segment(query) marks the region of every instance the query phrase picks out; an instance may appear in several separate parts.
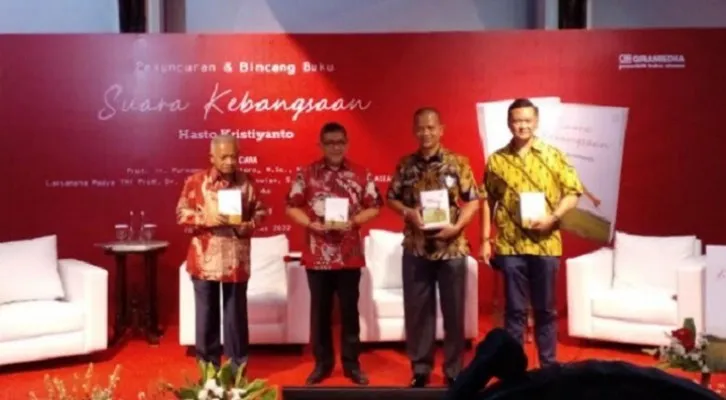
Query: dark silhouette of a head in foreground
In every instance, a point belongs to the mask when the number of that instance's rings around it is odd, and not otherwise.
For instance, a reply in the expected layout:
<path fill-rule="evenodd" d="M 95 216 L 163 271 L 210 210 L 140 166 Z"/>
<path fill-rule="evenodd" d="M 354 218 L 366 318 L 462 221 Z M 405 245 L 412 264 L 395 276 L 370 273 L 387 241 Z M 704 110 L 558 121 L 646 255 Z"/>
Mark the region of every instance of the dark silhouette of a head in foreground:
<path fill-rule="evenodd" d="M 689 380 L 677 377 L 655 368 L 644 368 L 623 362 L 601 361 L 591 360 L 552 366 L 527 372 L 527 358 L 521 345 L 504 330 L 498 328 L 491 331 L 477 347 L 475 358 L 461 373 L 445 397 L 448 400 L 503 400 L 524 399 L 543 400 L 547 399 L 626 400 L 666 399 L 691 400 L 723 400 L 721 396 Z M 491 379 L 496 377 L 498 381 L 485 389 L 481 390 Z"/>

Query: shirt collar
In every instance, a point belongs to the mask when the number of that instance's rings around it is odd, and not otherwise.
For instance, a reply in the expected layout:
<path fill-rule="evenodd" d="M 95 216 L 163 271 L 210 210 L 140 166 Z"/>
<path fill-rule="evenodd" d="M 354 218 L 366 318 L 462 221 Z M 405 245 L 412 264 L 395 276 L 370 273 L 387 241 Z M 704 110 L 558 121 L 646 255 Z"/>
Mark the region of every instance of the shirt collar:
<path fill-rule="evenodd" d="M 544 149 L 544 144 L 539 138 L 535 137 L 532 142 L 532 144 L 530 148 L 536 151 L 537 152 L 542 152 Z M 517 152 L 514 148 L 514 143 L 513 139 L 508 143 L 507 147 L 510 152 L 516 154 Z"/>
<path fill-rule="evenodd" d="M 344 170 L 349 170 L 350 168 L 349 162 L 346 157 L 342 161 L 340 165 L 336 168 L 329 165 L 324 158 L 323 158 L 318 161 L 318 163 L 319 167 L 325 169 L 333 171 Z"/>
<path fill-rule="evenodd" d="M 212 182 L 216 183 L 223 180 L 223 174 L 222 174 L 215 168 L 213 167 L 208 170 L 208 175 L 210 179 Z M 239 171 L 235 171 L 232 181 L 229 183 L 233 184 L 237 184 L 241 181 L 240 177 L 240 173 Z"/>
<path fill-rule="evenodd" d="M 444 154 L 448 151 L 441 146 L 439 146 L 438 150 L 432 155 L 426 159 L 423 155 L 420 149 L 415 153 L 417 160 L 421 162 L 442 162 L 444 157 Z"/>

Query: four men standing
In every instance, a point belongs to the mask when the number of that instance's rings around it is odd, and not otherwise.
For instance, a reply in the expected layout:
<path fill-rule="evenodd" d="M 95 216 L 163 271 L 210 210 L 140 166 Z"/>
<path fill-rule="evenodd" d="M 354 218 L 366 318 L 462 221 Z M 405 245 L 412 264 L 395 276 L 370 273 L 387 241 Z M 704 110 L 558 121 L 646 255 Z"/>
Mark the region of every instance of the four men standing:
<path fill-rule="evenodd" d="M 433 367 L 437 287 L 444 323 L 444 381 L 450 386 L 462 368 L 465 343 L 464 322 L 467 263 L 470 247 L 463 232 L 483 202 L 481 258 L 504 274 L 507 330 L 522 341 L 529 300 L 533 305 L 540 362 L 544 366 L 555 362 L 556 328 L 554 285 L 562 249 L 559 222 L 565 213 L 574 208 L 583 189 L 575 171 L 562 152 L 536 138 L 538 110 L 528 99 L 518 99 L 510 105 L 508 123 L 513 136 L 510 144 L 494 153 L 488 161 L 483 185 L 479 189 L 467 158 L 443 148 L 439 142 L 445 130 L 438 112 L 433 107 L 416 110 L 413 122 L 420 149 L 399 161 L 387 193 L 389 207 L 404 218 L 403 282 L 406 346 L 413 372 L 412 388 L 428 385 Z M 358 305 L 361 268 L 365 267 L 360 227 L 377 216 L 383 201 L 370 172 L 345 158 L 349 139 L 344 126 L 327 122 L 319 132 L 323 158 L 297 171 L 287 197 L 287 215 L 293 222 L 305 228 L 307 242 L 301 262 L 306 266 L 311 299 L 311 339 L 316 364 L 306 383 L 317 384 L 330 375 L 335 363 L 331 328 L 333 296 L 337 293 L 341 311 L 341 361 L 345 376 L 358 384 L 369 384 L 359 364 L 360 331 Z M 246 301 L 246 281 L 249 277 L 250 236 L 265 211 L 257 199 L 251 178 L 237 171 L 237 139 L 231 136 L 218 136 L 212 142 L 211 160 L 213 167 L 187 178 L 177 209 L 179 223 L 188 227 L 193 235 L 186 264 L 195 286 L 197 358 L 218 364 L 222 351 L 219 338 L 219 309 L 220 281 L 224 302 L 225 353 L 237 367 L 246 361 L 248 339 Z M 421 212 L 421 193 L 428 191 L 442 191 L 448 199 L 449 222 L 434 230 L 426 229 Z M 228 188 L 239 188 L 244 211 L 242 221 L 231 221 L 217 211 L 217 191 Z M 546 201 L 546 215 L 534 221 L 523 221 L 520 215 L 520 194 L 540 193 Z M 345 199 L 349 215 L 341 225 L 325 223 L 326 199 Z M 492 217 L 497 229 L 496 239 L 492 235 Z"/>

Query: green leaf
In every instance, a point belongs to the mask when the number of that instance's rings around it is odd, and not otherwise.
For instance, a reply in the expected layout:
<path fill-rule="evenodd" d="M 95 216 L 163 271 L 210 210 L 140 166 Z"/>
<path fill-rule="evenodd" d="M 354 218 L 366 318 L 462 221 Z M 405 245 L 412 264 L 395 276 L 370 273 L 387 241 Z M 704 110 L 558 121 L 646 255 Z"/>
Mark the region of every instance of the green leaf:
<path fill-rule="evenodd" d="M 205 372 L 203 375 L 203 383 L 207 381 L 207 380 L 214 379 L 216 376 L 217 371 L 216 370 L 215 366 L 211 363 L 207 363 L 205 368 Z"/>
<path fill-rule="evenodd" d="M 244 389 L 247 391 L 248 394 L 264 390 L 267 388 L 267 382 L 261 379 L 257 379 L 253 381 Z"/>
<path fill-rule="evenodd" d="M 218 372 L 216 376 L 220 382 L 220 386 L 227 388 L 234 384 L 233 377 L 234 379 L 233 368 L 231 363 L 225 363 Z"/>
<path fill-rule="evenodd" d="M 197 397 L 197 391 L 196 391 L 192 389 L 184 388 L 179 390 L 176 394 L 178 399 L 191 400 L 195 400 Z"/>
<path fill-rule="evenodd" d="M 235 379 L 234 383 L 234 387 L 237 388 L 244 388 L 248 383 L 246 377 L 246 363 L 244 363 L 238 368 Z"/>
<path fill-rule="evenodd" d="M 694 334 L 694 336 L 697 334 L 696 327 L 695 323 L 693 318 L 686 318 L 684 321 L 683 328 L 684 328 L 690 331 Z"/>
<path fill-rule="evenodd" d="M 260 398 L 260 400 L 277 400 L 278 397 L 278 393 L 276 388 L 271 388 L 263 394 Z"/>

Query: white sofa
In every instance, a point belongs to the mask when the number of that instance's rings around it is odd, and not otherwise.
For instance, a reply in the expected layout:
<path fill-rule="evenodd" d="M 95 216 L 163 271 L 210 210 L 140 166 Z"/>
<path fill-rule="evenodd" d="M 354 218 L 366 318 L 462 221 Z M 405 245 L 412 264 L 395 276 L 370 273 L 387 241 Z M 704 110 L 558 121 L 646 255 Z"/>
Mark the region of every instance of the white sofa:
<path fill-rule="evenodd" d="M 693 317 L 698 331 L 703 328 L 704 312 L 705 258 L 703 254 L 701 241 L 695 236 L 649 237 L 616 232 L 614 249 L 604 248 L 566 261 L 567 275 L 568 317 L 569 335 L 573 337 L 634 344 L 658 346 L 668 344 L 667 333 L 682 326 L 684 319 Z"/>
<path fill-rule="evenodd" d="M 310 335 L 310 299 L 305 270 L 300 266 L 299 262 L 284 262 L 289 250 L 289 240 L 283 235 L 261 238 L 253 238 L 251 244 L 251 277 L 248 283 L 248 319 L 250 344 L 308 344 Z M 181 345 L 192 347 L 195 343 L 195 311 L 193 286 L 189 275 L 186 270 L 186 263 L 182 263 L 179 272 L 180 298 L 180 318 L 179 339 Z M 220 294 L 220 305 L 223 300 Z"/>
<path fill-rule="evenodd" d="M 0 333 L 0 365 L 5 365 L 85 354 L 106 349 L 108 341 L 108 274 L 106 270 L 75 259 L 57 259 L 55 235 L 40 238 L 0 244 Z"/>
<path fill-rule="evenodd" d="M 396 342 L 405 340 L 402 275 L 403 233 L 378 230 L 371 230 L 364 240 L 364 249 L 367 267 L 362 274 L 360 290 L 362 300 L 360 304 L 361 320 L 361 342 Z M 465 338 L 476 339 L 478 335 L 478 262 L 469 256 L 466 294 L 465 327 Z M 436 339 L 443 339 L 444 333 L 440 305 L 437 309 Z"/>

